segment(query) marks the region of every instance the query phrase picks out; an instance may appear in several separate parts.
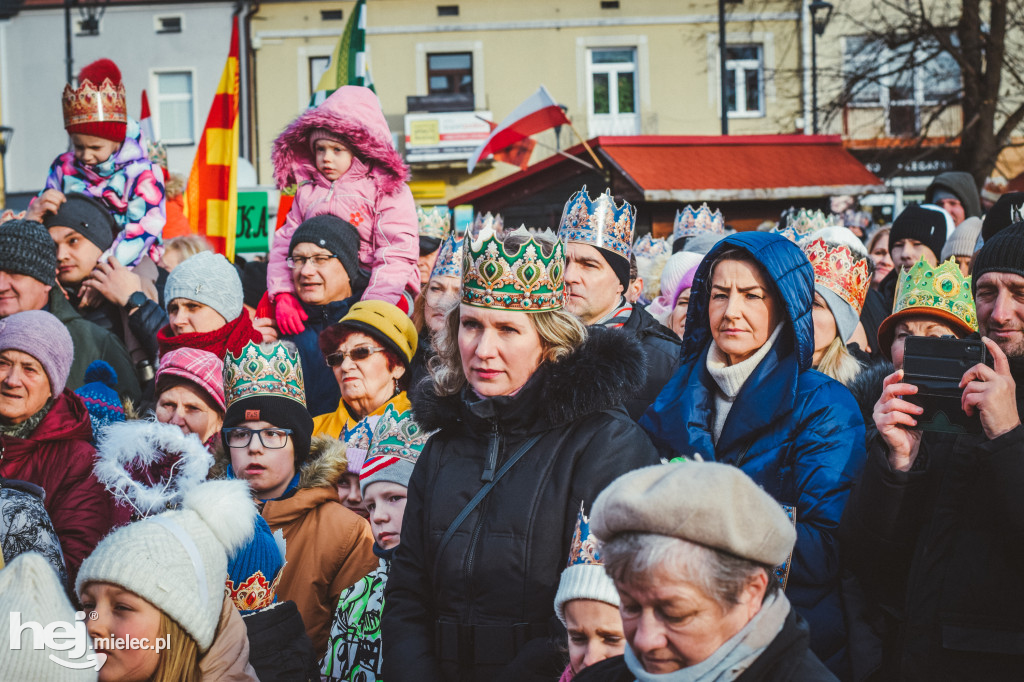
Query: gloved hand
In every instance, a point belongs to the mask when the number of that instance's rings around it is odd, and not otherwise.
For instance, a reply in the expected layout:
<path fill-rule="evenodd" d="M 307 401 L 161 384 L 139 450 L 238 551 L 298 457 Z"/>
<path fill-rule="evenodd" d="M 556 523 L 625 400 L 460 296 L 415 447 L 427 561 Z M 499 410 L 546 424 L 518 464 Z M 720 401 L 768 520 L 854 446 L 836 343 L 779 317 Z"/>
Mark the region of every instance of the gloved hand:
<path fill-rule="evenodd" d="M 305 327 L 303 323 L 308 317 L 297 298 L 289 293 L 283 292 L 276 295 L 274 301 L 274 315 L 279 331 L 285 335 L 296 335 L 304 331 Z"/>
<path fill-rule="evenodd" d="M 269 296 L 269 292 L 265 292 L 258 303 L 255 312 L 255 318 L 263 318 L 274 319 L 274 308 Z"/>

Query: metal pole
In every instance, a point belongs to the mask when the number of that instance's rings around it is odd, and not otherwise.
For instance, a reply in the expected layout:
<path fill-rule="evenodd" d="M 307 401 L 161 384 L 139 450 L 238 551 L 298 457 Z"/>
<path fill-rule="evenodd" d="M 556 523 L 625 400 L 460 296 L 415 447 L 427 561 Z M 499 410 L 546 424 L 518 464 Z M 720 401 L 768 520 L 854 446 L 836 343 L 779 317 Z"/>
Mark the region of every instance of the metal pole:
<path fill-rule="evenodd" d="M 818 128 L 818 108 L 817 85 L 817 55 L 816 51 L 817 35 L 817 30 L 813 23 L 814 20 L 812 12 L 812 30 L 811 32 L 812 44 L 812 128 L 813 134 L 817 135 L 819 131 Z"/>
<path fill-rule="evenodd" d="M 66 66 L 66 79 L 68 84 L 73 84 L 73 68 L 72 43 L 71 6 L 73 0 L 64 0 L 64 15 Z"/>
<path fill-rule="evenodd" d="M 726 57 L 726 35 L 725 0 L 719 0 L 718 4 L 719 14 L 719 42 L 720 92 L 721 108 L 720 112 L 721 118 L 721 134 L 724 136 L 729 135 L 728 121 Z"/>

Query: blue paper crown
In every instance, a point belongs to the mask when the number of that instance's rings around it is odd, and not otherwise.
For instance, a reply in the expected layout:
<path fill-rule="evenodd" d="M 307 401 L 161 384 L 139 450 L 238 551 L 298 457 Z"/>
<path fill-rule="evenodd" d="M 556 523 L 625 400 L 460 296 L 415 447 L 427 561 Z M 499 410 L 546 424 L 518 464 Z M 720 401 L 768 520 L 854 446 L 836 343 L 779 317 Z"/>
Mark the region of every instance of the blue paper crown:
<path fill-rule="evenodd" d="M 689 238 L 705 232 L 725 235 L 725 223 L 723 215 L 717 208 L 713 213 L 706 202 L 696 209 L 689 205 L 681 210 L 677 210 L 673 228 L 673 242 L 682 238 Z"/>
<path fill-rule="evenodd" d="M 461 278 L 462 252 L 463 240 L 458 239 L 453 231 L 445 240 L 442 244 L 439 251 L 433 268 L 430 275 L 430 279 L 441 276 L 449 276 Z"/>
<path fill-rule="evenodd" d="M 578 565 L 603 565 L 596 541 L 590 534 L 589 519 L 584 513 L 583 503 L 581 502 L 576 525 L 571 545 L 567 567 Z"/>
<path fill-rule="evenodd" d="M 803 239 L 826 227 L 845 227 L 840 217 L 832 214 L 826 215 L 821 210 L 796 209 L 790 208 L 785 215 L 785 227 L 776 226 L 772 231 L 785 237 L 791 241 L 799 245 Z"/>
<path fill-rule="evenodd" d="M 635 217 L 635 208 L 627 202 L 623 201 L 621 206 L 617 206 L 609 189 L 592 201 L 585 186 L 571 197 L 565 206 L 559 226 L 559 237 L 567 244 L 571 242 L 587 244 L 610 251 L 629 261 L 632 251 L 632 239 Z"/>

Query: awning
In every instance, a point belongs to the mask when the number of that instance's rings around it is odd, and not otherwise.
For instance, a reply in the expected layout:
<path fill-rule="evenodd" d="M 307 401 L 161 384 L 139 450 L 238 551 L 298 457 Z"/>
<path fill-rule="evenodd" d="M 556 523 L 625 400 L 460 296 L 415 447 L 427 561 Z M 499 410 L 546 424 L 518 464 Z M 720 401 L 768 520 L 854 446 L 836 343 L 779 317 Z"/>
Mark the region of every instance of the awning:
<path fill-rule="evenodd" d="M 658 136 L 598 137 L 590 141 L 591 147 L 647 202 L 723 202 L 820 198 L 844 194 L 857 195 L 884 191 L 884 184 L 859 161 L 845 149 L 839 136 L 780 135 L 776 136 Z M 530 182 L 532 176 L 557 166 L 577 163 L 562 156 L 552 156 L 524 170 L 451 200 L 449 206 L 468 203 L 493 192 L 511 189 L 513 185 Z M 581 144 L 565 152 L 587 162 L 588 157 Z"/>

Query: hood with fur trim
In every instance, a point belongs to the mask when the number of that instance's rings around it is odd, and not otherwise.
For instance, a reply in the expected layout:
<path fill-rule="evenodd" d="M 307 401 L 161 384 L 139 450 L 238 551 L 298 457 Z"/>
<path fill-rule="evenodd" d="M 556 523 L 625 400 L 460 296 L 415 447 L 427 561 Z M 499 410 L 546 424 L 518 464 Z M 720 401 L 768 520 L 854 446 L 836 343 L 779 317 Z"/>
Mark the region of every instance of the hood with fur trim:
<path fill-rule="evenodd" d="M 359 86 L 342 86 L 319 106 L 307 110 L 298 116 L 275 140 L 272 153 L 275 183 L 281 190 L 293 184 L 317 179 L 320 175 L 315 166 L 315 161 L 310 145 L 311 133 L 318 128 L 324 128 L 347 139 L 354 153 L 368 166 L 368 172 L 381 192 L 390 195 L 401 189 L 409 175 L 409 171 L 400 154 L 393 146 L 391 134 L 377 97 L 370 89 Z"/>
<path fill-rule="evenodd" d="M 314 436 L 311 441 L 309 457 L 299 470 L 299 489 L 304 489 L 335 485 L 347 469 L 346 447 L 344 442 L 328 436 Z M 230 455 L 219 445 L 215 456 L 216 460 L 214 466 L 210 469 L 209 479 L 226 478 L 227 469 L 230 465 Z"/>
<path fill-rule="evenodd" d="M 643 390 L 647 375 L 647 362 L 644 350 L 634 336 L 621 330 L 590 326 L 585 342 L 568 357 L 556 363 L 544 363 L 515 396 L 501 396 L 481 400 L 467 387 L 457 394 L 439 397 L 429 381 L 420 383 L 411 397 L 414 419 L 426 431 L 455 428 L 462 421 L 495 420 L 501 425 L 503 431 L 516 430 L 536 432 L 573 421 L 583 416 L 622 405 L 625 399 Z"/>

